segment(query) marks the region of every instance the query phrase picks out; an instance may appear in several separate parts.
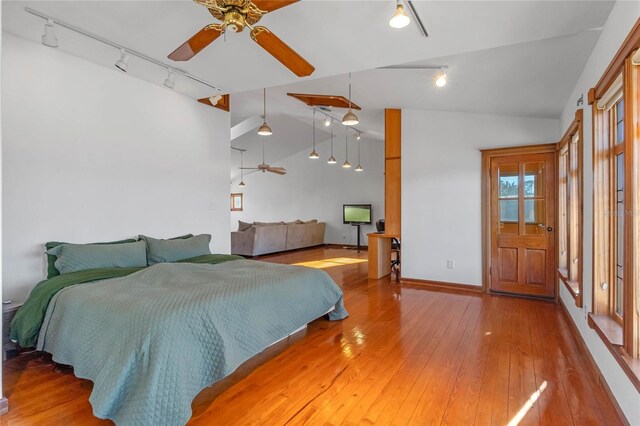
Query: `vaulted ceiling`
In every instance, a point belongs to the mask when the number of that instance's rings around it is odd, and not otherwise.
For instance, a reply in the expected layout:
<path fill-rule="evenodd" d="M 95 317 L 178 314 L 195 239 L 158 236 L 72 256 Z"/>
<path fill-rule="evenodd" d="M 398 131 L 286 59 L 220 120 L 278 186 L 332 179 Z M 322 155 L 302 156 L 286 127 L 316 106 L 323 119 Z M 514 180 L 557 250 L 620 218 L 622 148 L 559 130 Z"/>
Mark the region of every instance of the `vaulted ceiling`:
<path fill-rule="evenodd" d="M 273 119 L 272 158 L 277 159 L 309 147 L 311 111 L 302 104 L 286 96 L 287 91 L 347 95 L 347 72 L 353 72 L 353 98 L 364 109 L 358 114 L 367 139 L 380 141 L 383 131 L 382 112 L 385 107 L 430 109 L 537 117 L 558 117 L 598 37 L 613 4 L 609 1 L 413 1 L 429 33 L 429 38 L 421 36 L 414 24 L 402 30 L 391 29 L 388 24 L 396 2 L 389 0 L 359 1 L 303 0 L 265 16 L 259 23 L 269 28 L 317 68 L 312 76 L 300 79 L 252 42 L 247 32 L 226 34 L 189 61 L 173 64 L 232 93 L 232 120 L 233 124 L 262 113 L 262 87 L 268 87 L 269 110 Z M 3 1 L 3 30 L 39 43 L 44 21 L 25 12 L 27 6 L 168 63 L 167 55 L 205 25 L 215 22 L 206 9 L 190 0 L 177 1 Z M 60 50 L 111 68 L 119 54 L 116 50 L 57 27 Z M 431 83 L 433 72 L 418 70 L 379 70 L 378 67 L 399 64 L 448 65 L 450 81 L 446 88 L 436 89 Z M 167 70 L 131 58 L 129 75 L 162 85 Z M 208 96 L 212 92 L 207 87 L 178 77 L 175 90 L 193 98 Z M 249 133 L 231 142 L 254 151 L 260 147 L 261 140 Z M 341 116 L 344 112 L 336 109 L 334 116 Z"/>

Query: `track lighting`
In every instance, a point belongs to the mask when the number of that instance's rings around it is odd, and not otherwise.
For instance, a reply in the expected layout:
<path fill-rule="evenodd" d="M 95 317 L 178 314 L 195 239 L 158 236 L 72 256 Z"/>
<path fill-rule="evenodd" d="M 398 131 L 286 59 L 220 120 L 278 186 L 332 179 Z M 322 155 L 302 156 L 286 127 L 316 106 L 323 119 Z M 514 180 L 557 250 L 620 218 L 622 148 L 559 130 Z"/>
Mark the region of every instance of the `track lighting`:
<path fill-rule="evenodd" d="M 121 55 L 120 59 L 116 61 L 115 66 L 119 69 L 124 72 L 127 72 L 128 66 L 129 56 L 124 49 L 121 49 Z"/>
<path fill-rule="evenodd" d="M 312 151 L 309 156 L 310 159 L 318 159 L 319 155 L 316 151 L 316 135 L 315 128 L 316 130 L 315 115 L 315 107 L 313 110 L 313 147 Z"/>
<path fill-rule="evenodd" d="M 213 106 L 217 105 L 219 101 L 223 98 L 223 96 L 219 94 L 217 94 L 208 98 L 211 103 Z"/>
<path fill-rule="evenodd" d="M 397 0 L 396 6 L 396 10 L 393 17 L 390 19 L 389 24 L 392 28 L 400 29 L 405 27 L 410 24 L 410 19 L 404 10 L 404 8 L 400 0 Z"/>
<path fill-rule="evenodd" d="M 168 73 L 167 77 L 163 83 L 167 88 L 174 89 L 175 85 L 175 75 L 171 69 L 168 69 Z"/>
<path fill-rule="evenodd" d="M 58 40 L 55 34 L 54 21 L 50 19 L 44 24 L 44 33 L 41 39 L 43 45 L 56 48 L 58 47 Z"/>
<path fill-rule="evenodd" d="M 346 126 L 350 126 L 357 125 L 359 122 L 358 117 L 353 113 L 352 108 L 351 100 L 352 96 L 351 83 L 351 73 L 349 73 L 349 109 L 348 111 L 343 118 L 342 123 L 342 124 Z"/>
<path fill-rule="evenodd" d="M 332 122 L 331 124 L 331 119 L 327 116 L 324 121 L 324 126 L 327 127 L 331 126 Z"/>
<path fill-rule="evenodd" d="M 447 83 L 447 77 L 446 70 L 447 69 L 443 68 L 434 76 L 435 81 L 435 85 L 438 87 L 444 87 Z"/>
<path fill-rule="evenodd" d="M 263 89 L 263 123 L 258 130 L 258 135 L 264 136 L 268 136 L 272 135 L 272 131 L 270 127 L 267 125 L 266 120 L 266 89 L 267 88 Z"/>
<path fill-rule="evenodd" d="M 351 165 L 348 160 L 348 136 L 345 132 L 345 161 L 342 166 L 344 168 L 351 168 Z"/>

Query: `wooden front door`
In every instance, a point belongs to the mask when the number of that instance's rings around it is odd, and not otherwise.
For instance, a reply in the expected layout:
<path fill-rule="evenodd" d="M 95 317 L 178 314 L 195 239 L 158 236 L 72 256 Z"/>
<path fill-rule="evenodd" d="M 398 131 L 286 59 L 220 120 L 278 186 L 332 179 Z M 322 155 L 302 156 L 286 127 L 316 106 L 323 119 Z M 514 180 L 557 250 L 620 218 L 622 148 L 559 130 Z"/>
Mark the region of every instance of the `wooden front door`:
<path fill-rule="evenodd" d="M 555 153 L 540 153 L 495 157 L 491 158 L 490 168 L 491 190 L 490 200 L 491 252 L 490 287 L 491 291 L 545 297 L 555 297 L 555 249 L 554 242 L 555 220 Z"/>

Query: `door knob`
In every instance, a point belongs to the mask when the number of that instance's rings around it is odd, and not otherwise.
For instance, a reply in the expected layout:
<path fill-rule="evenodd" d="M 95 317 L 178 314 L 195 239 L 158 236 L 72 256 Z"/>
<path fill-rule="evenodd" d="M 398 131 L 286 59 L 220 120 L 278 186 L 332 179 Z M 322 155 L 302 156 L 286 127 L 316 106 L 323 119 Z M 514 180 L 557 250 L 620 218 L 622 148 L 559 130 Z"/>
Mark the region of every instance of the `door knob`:
<path fill-rule="evenodd" d="M 553 230 L 553 229 L 550 225 L 548 228 L 547 226 L 547 231 L 550 232 L 554 231 Z"/>

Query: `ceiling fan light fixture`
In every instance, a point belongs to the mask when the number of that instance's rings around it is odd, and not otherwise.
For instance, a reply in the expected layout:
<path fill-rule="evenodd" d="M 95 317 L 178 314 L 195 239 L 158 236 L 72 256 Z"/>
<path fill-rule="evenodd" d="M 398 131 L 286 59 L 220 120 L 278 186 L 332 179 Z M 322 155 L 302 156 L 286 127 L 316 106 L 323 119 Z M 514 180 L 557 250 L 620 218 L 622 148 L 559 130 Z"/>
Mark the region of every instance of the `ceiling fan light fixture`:
<path fill-rule="evenodd" d="M 398 1 L 396 6 L 396 10 L 392 18 L 390 19 L 389 24 L 392 28 L 400 29 L 406 27 L 410 22 L 410 18 L 406 13 L 402 4 Z"/>
<path fill-rule="evenodd" d="M 123 48 L 122 50 L 121 48 L 121 57 L 115 63 L 116 68 L 117 68 L 124 72 L 127 72 L 128 68 L 128 62 L 130 57 Z"/>
<path fill-rule="evenodd" d="M 163 83 L 165 87 L 172 89 L 174 89 L 175 85 L 175 73 L 170 69 L 169 68 L 167 77 Z"/>
<path fill-rule="evenodd" d="M 440 88 L 445 86 L 447 83 L 447 78 L 446 69 L 443 69 L 437 73 L 434 77 L 434 82 L 435 86 Z"/>
<path fill-rule="evenodd" d="M 43 46 L 51 47 L 56 48 L 59 46 L 57 36 L 56 38 L 55 29 L 53 25 L 54 24 L 53 20 L 48 19 L 44 26 L 44 33 L 41 38 Z"/>
<path fill-rule="evenodd" d="M 268 136 L 272 135 L 272 131 L 271 129 L 266 122 L 263 122 L 263 123 L 258 130 L 258 135 L 264 136 Z"/>
<path fill-rule="evenodd" d="M 342 120 L 342 124 L 346 126 L 353 126 L 358 124 L 359 123 L 359 119 L 351 109 L 349 109 L 349 110 L 345 115 Z"/>

